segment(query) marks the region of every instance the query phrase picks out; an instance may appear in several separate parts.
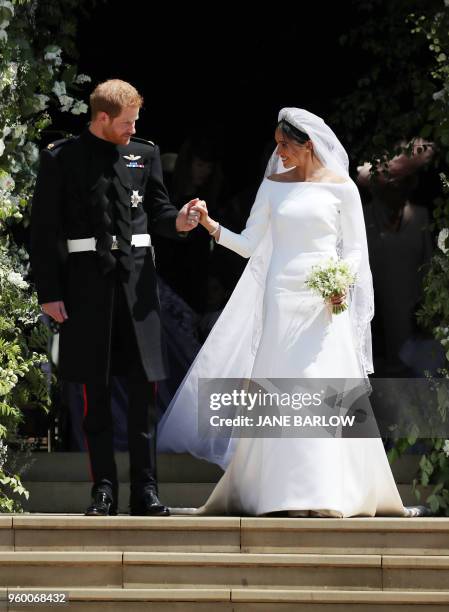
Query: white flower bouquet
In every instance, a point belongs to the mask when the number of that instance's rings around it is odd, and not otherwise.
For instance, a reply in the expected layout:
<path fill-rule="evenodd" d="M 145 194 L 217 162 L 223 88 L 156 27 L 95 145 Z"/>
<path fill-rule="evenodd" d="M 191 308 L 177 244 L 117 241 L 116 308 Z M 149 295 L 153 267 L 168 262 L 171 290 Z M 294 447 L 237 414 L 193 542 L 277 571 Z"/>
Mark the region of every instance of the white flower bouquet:
<path fill-rule="evenodd" d="M 306 286 L 322 296 L 327 303 L 334 297 L 339 297 L 345 294 L 350 285 L 355 282 L 356 276 L 348 263 L 342 260 L 330 259 L 319 264 L 313 266 L 310 274 L 305 281 Z M 340 304 L 332 304 L 332 314 L 338 314 L 347 310 L 347 304 L 344 302 Z"/>

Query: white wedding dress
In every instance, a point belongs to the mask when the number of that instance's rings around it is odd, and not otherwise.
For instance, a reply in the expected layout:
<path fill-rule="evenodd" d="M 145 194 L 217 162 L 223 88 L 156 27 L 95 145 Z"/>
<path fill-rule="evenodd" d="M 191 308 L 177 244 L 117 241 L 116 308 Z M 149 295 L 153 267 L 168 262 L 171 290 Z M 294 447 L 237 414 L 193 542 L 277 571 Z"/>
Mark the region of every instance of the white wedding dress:
<path fill-rule="evenodd" d="M 304 282 L 314 264 L 337 254 L 337 238 L 343 238 L 342 257 L 356 269 L 360 259 L 360 238 L 356 232 L 362 212 L 358 190 L 352 181 L 336 183 L 282 182 L 264 178 L 245 229 L 240 235 L 222 227 L 218 243 L 246 257 L 252 255 L 268 229 L 273 245 L 265 281 L 261 331 L 251 370 L 239 372 L 238 361 L 222 373 L 222 377 L 281 378 L 342 378 L 359 379 L 363 376 L 357 355 L 348 311 L 334 316 L 320 297 L 306 288 Z M 228 451 L 224 474 L 204 506 L 195 510 L 196 514 L 244 514 L 256 516 L 278 511 L 287 511 L 294 516 L 313 514 L 340 517 L 385 515 L 402 517 L 406 514 L 380 438 L 254 438 L 234 439 Z M 160 433 L 160 449 L 203 455 L 195 446 L 196 406 L 183 404 L 182 395 L 174 400 L 174 408 L 163 421 Z M 222 325 L 231 325 L 238 313 L 230 298 L 231 317 L 224 311 Z M 186 414 L 195 415 L 195 419 L 186 420 Z M 215 341 L 212 330 L 211 344 Z"/>

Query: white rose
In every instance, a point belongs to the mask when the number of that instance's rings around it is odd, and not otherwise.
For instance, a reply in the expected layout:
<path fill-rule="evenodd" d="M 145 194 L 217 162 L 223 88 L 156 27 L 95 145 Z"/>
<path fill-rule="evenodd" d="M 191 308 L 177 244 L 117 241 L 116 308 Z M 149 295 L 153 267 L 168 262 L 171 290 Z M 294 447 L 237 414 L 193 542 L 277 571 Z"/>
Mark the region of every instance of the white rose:
<path fill-rule="evenodd" d="M 18 140 L 23 142 L 21 142 L 22 145 L 27 132 L 27 126 L 23 124 L 19 124 L 15 126 L 14 125 L 13 132 L 14 132 L 13 137 Z"/>
<path fill-rule="evenodd" d="M 71 110 L 71 113 L 75 115 L 79 115 L 85 113 L 87 113 L 88 109 L 88 105 L 81 101 L 77 101 L 73 106 Z"/>
<path fill-rule="evenodd" d="M 47 108 L 48 102 L 50 98 L 48 96 L 41 94 L 35 94 L 34 97 L 34 107 L 37 113 L 38 112 L 42 111 Z"/>
<path fill-rule="evenodd" d="M 444 453 L 445 453 L 448 458 L 449 456 L 449 439 L 447 439 L 444 444 L 443 449 L 442 449 Z"/>
<path fill-rule="evenodd" d="M 9 169 L 11 173 L 16 174 L 21 171 L 21 167 L 16 158 L 12 157 L 10 157 L 9 162 Z"/>
<path fill-rule="evenodd" d="M 444 88 L 436 92 L 432 95 L 433 100 L 436 101 L 440 100 L 444 98 L 445 91 Z"/>
<path fill-rule="evenodd" d="M 61 54 L 62 50 L 60 48 L 56 47 L 48 47 L 44 55 L 44 60 L 55 64 L 55 66 L 60 66 L 62 63 Z"/>
<path fill-rule="evenodd" d="M 448 250 L 445 245 L 446 240 L 449 235 L 449 229 L 447 228 L 443 228 L 439 233 L 437 241 L 438 246 L 442 252 L 446 254 Z"/>
<path fill-rule="evenodd" d="M 0 139 L 0 158 L 3 154 L 5 149 L 5 145 L 3 139 Z"/>
<path fill-rule="evenodd" d="M 0 28 L 5 29 L 9 26 L 11 18 L 14 14 L 14 10 L 13 3 L 7 0 L 0 0 L 0 9 L 1 17 Z"/>
<path fill-rule="evenodd" d="M 60 104 L 61 104 L 61 112 L 68 112 L 70 109 L 75 99 L 71 97 L 66 95 L 60 95 L 62 96 L 58 96 Z"/>
<path fill-rule="evenodd" d="M 27 155 L 28 159 L 32 164 L 36 162 L 38 162 L 37 161 L 39 157 L 39 150 L 37 146 L 33 143 L 32 142 L 28 142 L 25 146 L 25 151 Z"/>
<path fill-rule="evenodd" d="M 14 180 L 9 174 L 5 172 L 1 172 L 0 177 L 0 189 L 4 191 L 11 191 L 15 188 L 15 184 Z"/>
<path fill-rule="evenodd" d="M 28 283 L 24 280 L 20 274 L 16 272 L 10 272 L 8 275 L 7 280 L 12 284 L 18 288 L 22 289 L 26 289 L 28 287 Z"/>
<path fill-rule="evenodd" d="M 89 82 L 91 82 L 91 77 L 87 75 L 83 74 L 78 74 L 74 80 L 74 83 L 79 84 L 83 84 Z"/>
<path fill-rule="evenodd" d="M 58 97 L 62 96 L 66 94 L 66 85 L 64 81 L 55 81 L 52 90 Z"/>
<path fill-rule="evenodd" d="M 0 7 L 3 8 L 7 9 L 11 14 L 12 17 L 14 14 L 14 8 L 13 3 L 9 0 L 0 0 Z"/>

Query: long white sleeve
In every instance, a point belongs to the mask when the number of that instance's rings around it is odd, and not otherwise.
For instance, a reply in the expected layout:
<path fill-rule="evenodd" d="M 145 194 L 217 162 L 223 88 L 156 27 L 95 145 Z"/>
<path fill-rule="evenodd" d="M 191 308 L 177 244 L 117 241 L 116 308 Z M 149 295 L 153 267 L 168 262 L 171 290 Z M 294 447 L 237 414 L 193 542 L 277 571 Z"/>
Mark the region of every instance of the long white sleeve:
<path fill-rule="evenodd" d="M 343 243 L 342 258 L 349 263 L 355 274 L 359 269 L 362 256 L 362 249 L 363 239 L 366 234 L 362 205 L 359 192 L 355 184 L 351 181 L 344 187 L 340 209 L 340 220 Z"/>
<path fill-rule="evenodd" d="M 265 179 L 259 188 L 255 201 L 251 209 L 250 215 L 247 221 L 245 229 L 239 234 L 231 231 L 224 227 L 220 227 L 220 236 L 217 242 L 246 258 L 250 257 L 257 247 L 260 241 L 264 235 L 269 224 L 270 214 L 269 198 L 267 181 Z"/>

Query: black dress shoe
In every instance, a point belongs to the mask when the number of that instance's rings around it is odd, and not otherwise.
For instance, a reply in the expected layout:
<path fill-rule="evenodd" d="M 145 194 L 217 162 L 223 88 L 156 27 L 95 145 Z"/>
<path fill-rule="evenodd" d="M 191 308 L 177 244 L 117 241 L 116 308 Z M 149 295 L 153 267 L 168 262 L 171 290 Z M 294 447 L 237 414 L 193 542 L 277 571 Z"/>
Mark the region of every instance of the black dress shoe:
<path fill-rule="evenodd" d="M 143 493 L 139 500 L 136 503 L 135 499 L 132 499 L 130 505 L 130 514 L 140 516 L 169 516 L 170 514 L 169 508 L 163 504 L 159 499 L 156 492 L 154 490 L 150 490 Z"/>
<path fill-rule="evenodd" d="M 85 513 L 86 516 L 102 516 L 117 515 L 117 509 L 113 502 L 112 498 L 104 491 L 100 491 L 95 493 L 93 497 L 92 502 L 87 509 Z"/>

